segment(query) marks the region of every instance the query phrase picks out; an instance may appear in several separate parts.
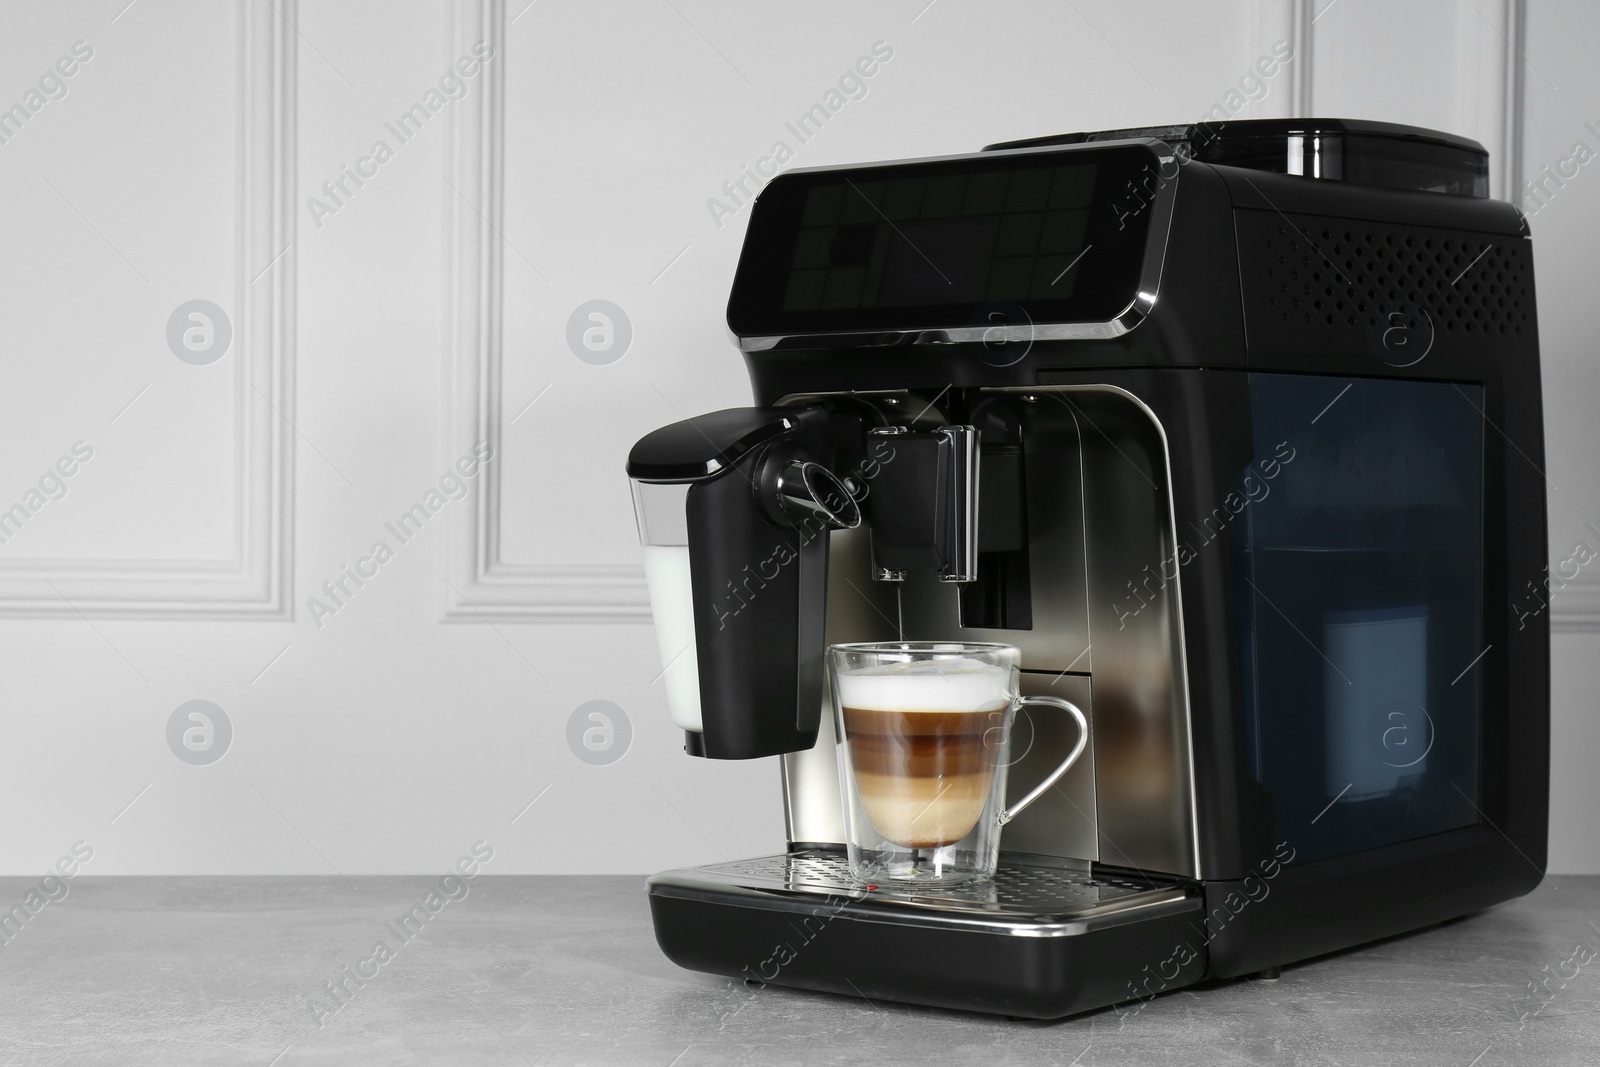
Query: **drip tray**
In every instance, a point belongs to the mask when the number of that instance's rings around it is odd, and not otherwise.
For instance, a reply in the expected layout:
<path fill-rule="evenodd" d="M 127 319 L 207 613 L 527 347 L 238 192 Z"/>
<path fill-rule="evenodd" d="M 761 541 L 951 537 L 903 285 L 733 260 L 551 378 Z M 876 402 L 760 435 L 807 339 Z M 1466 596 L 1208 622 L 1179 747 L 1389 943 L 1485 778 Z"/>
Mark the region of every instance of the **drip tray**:
<path fill-rule="evenodd" d="M 854 920 L 947 929 L 978 930 L 1032 937 L 1072 936 L 1143 920 L 1197 913 L 1202 909 L 1197 886 L 1121 872 L 1113 873 L 1042 857 L 1003 855 L 995 878 L 991 882 L 947 887 L 880 886 L 868 891 L 853 879 L 841 852 L 808 850 L 792 853 L 662 872 L 649 879 L 651 897 L 678 897 L 780 911 L 846 916 Z"/>

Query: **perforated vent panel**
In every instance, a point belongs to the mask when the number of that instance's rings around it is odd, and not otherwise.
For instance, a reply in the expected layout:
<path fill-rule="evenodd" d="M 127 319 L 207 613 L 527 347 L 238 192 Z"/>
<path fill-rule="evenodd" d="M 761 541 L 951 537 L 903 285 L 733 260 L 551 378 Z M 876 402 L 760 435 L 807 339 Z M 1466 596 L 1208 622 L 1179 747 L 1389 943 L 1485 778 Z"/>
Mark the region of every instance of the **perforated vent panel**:
<path fill-rule="evenodd" d="M 1244 302 L 1251 341 L 1319 335 L 1322 342 L 1387 347 L 1404 331 L 1437 347 L 1476 349 L 1515 337 L 1528 328 L 1533 307 L 1531 258 L 1526 241 L 1520 238 L 1270 212 L 1241 212 L 1238 223 Z"/>

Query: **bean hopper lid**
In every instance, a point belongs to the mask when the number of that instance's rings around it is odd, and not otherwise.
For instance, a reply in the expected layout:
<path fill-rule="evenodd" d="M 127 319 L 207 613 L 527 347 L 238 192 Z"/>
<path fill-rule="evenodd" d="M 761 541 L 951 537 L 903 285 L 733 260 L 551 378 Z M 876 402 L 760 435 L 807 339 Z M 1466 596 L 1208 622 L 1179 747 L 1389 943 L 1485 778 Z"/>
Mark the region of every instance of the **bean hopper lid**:
<path fill-rule="evenodd" d="M 1338 119 L 1256 119 L 1193 123 L 1066 134 L 999 143 L 985 148 L 994 151 L 1153 137 L 1171 145 L 1180 159 L 1380 187 L 1477 198 L 1489 196 L 1488 154 L 1481 144 L 1466 138 L 1434 130 L 1377 121 Z"/>

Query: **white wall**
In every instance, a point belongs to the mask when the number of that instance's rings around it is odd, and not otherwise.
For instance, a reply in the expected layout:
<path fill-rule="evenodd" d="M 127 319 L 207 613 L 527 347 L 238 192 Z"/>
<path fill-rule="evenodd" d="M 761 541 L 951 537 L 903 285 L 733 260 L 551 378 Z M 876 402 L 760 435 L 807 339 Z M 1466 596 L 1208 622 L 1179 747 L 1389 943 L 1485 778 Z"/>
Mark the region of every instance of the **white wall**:
<path fill-rule="evenodd" d="M 1600 34 L 1600 9 L 1586 3 L 1533 0 L 1527 12 L 1523 171 L 1526 179 L 1545 182 L 1540 197 L 1522 200 L 1534 237 L 1546 417 L 1551 551 L 1554 562 L 1568 560 L 1579 543 L 1600 550 L 1600 506 L 1600 424 L 1595 417 L 1595 403 L 1600 397 L 1600 370 L 1593 329 L 1595 267 L 1594 236 L 1600 229 L 1600 163 L 1570 164 L 1581 141 L 1591 159 L 1600 148 L 1600 72 L 1582 44 Z M 1600 808 L 1600 716 L 1597 712 L 1600 672 L 1600 565 L 1592 563 L 1553 598 L 1553 696 L 1551 865 L 1553 870 L 1600 871 L 1600 836 L 1593 817 Z M 1561 187 L 1546 178 L 1547 169 L 1578 173 Z"/>
<path fill-rule="evenodd" d="M 107 2 L 7 12 L 0 35 L 1 105 L 82 39 L 95 54 L 0 152 L 0 191 L 20 212 L 3 263 L 9 386 L 0 401 L 0 508 L 20 499 L 50 463 L 82 438 L 96 455 L 0 552 L 0 804 L 12 814 L 0 839 L 0 874 L 38 870 L 80 837 L 94 844 L 93 873 L 382 872 L 432 869 L 486 837 L 499 871 L 640 871 L 770 850 L 782 841 L 775 765 L 690 761 L 666 719 L 622 464 L 637 435 L 684 415 L 749 401 L 742 363 L 723 335 L 723 308 L 747 213 L 716 221 L 706 202 L 785 138 L 798 166 L 969 150 L 996 139 L 1191 118 L 1224 100 L 1280 38 L 1299 44 L 1300 56 L 1239 112 L 1251 117 L 1311 109 L 1441 125 L 1484 139 L 1498 154 L 1517 134 L 1504 120 L 1501 42 L 1442 0 L 1407 34 L 1449 26 L 1427 58 L 1373 42 L 1390 9 L 1373 0 L 1312 4 L 1040 3 L 997 8 L 954 1 L 808 5 L 490 0 Z M 1562 239 L 1539 217 L 1542 318 L 1550 377 L 1552 536 L 1591 518 L 1593 429 L 1582 411 L 1576 300 L 1560 298 L 1590 226 L 1578 184 L 1548 211 L 1571 210 Z M 1554 869 L 1600 870 L 1581 812 L 1595 800 L 1580 753 L 1600 750 L 1580 708 L 1593 637 L 1559 638 Z M 234 323 L 233 347 L 208 367 L 180 362 L 164 336 L 172 309 L 196 297 L 215 301 Z M 183 762 L 167 747 L 168 718 L 193 698 L 222 706 L 235 732 L 224 759 L 203 767 Z M 596 298 L 622 306 L 634 333 L 625 356 L 606 366 L 580 361 L 564 338 L 573 309 Z M 626 756 L 606 766 L 583 763 L 568 746 L 568 718 L 588 700 L 613 701 L 632 723 Z M 407 545 L 385 530 L 481 438 L 497 457 Z M 809 144 L 784 129 L 880 40 L 894 54 Z M 1526 51 L 1577 84 L 1588 76 L 1562 6 L 1533 4 Z M 494 57 L 404 145 L 387 128 L 482 39 Z M 382 537 L 396 554 L 332 616 L 307 603 Z M 1569 136 L 1533 76 L 1527 160 L 1551 158 Z M 383 139 L 394 154 L 337 206 L 320 191 Z M 1514 4 L 1477 4 L 1492 19 Z"/>

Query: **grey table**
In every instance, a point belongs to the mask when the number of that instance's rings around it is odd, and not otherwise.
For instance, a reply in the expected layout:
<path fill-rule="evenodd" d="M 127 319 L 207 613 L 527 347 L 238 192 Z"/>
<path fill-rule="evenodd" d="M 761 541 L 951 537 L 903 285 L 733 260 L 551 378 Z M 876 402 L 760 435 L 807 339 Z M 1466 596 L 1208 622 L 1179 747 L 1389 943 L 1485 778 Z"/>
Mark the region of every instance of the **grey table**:
<path fill-rule="evenodd" d="M 657 1065 L 830 1063 L 1131 1064 L 1434 1064 L 1443 1067 L 1496 1067 L 1507 1064 L 1600 1064 L 1600 958 L 1583 963 L 1600 944 L 1600 878 L 1557 877 L 1531 896 L 1468 919 L 1284 970 L 1281 981 L 1222 983 L 1054 1023 L 1023 1022 L 742 984 L 677 969 L 654 946 L 640 877 L 511 877 L 484 875 L 401 939 L 390 924 L 425 899 L 433 878 L 75 878 L 65 899 L 42 906 L 0 949 L 0 1062 L 31 1065 L 173 1065 L 560 1064 Z M 348 967 L 373 976 L 335 1002 L 327 989 Z M 22 900 L 34 880 L 0 878 L 0 907 Z M 393 950 L 387 961 L 372 956 L 380 938 Z"/>

